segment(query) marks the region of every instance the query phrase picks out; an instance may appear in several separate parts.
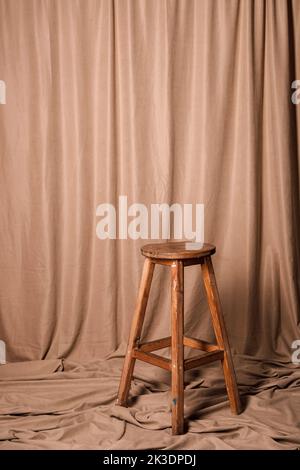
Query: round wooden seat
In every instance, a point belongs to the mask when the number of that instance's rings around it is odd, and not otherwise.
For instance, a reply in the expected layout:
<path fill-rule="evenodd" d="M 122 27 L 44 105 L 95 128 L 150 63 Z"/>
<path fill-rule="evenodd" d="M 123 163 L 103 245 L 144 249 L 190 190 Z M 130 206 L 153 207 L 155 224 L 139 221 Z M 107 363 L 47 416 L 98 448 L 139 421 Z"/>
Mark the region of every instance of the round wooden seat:
<path fill-rule="evenodd" d="M 181 242 L 173 242 L 161 243 L 147 244 L 141 248 L 141 253 L 145 256 L 149 258 L 158 259 L 174 259 L 178 260 L 198 258 L 209 256 L 215 253 L 216 249 L 214 245 L 206 243 L 188 242 Z"/>

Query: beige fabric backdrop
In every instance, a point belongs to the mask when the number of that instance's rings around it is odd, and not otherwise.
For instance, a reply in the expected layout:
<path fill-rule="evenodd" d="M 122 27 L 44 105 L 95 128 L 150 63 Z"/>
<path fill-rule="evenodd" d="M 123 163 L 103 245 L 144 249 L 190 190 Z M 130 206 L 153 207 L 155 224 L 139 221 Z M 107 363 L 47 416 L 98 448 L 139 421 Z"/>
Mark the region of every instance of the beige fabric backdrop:
<path fill-rule="evenodd" d="M 292 341 L 300 337 L 299 324 L 299 171 L 300 107 L 291 103 L 291 82 L 300 78 L 300 2 L 280 0 L 60 0 L 0 0 L 0 77 L 7 85 L 7 104 L 0 106 L 0 338 L 7 342 L 9 362 L 63 358 L 82 362 L 99 359 L 119 348 L 121 355 L 127 337 L 143 260 L 138 251 L 144 240 L 101 241 L 96 236 L 96 206 L 105 202 L 117 205 L 119 195 L 128 195 L 128 203 L 205 203 L 205 240 L 218 245 L 214 262 L 231 343 L 237 353 L 290 363 Z M 186 329 L 203 338 L 211 339 L 211 329 L 197 268 L 189 268 L 186 277 Z M 148 337 L 166 336 L 169 328 L 169 302 L 168 279 L 162 267 L 156 274 L 146 322 Z M 111 394 L 115 393 L 121 365 L 112 368 L 115 379 Z M 48 373 L 57 371 L 50 360 Z M 4 413 L 13 412 L 5 406 Z"/>

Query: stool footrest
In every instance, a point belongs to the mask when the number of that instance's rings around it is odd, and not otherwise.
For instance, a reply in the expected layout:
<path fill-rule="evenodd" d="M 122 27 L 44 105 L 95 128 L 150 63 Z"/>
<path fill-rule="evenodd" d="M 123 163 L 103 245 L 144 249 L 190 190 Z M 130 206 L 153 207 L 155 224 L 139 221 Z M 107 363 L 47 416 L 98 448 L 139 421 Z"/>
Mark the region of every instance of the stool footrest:
<path fill-rule="evenodd" d="M 150 351 L 161 349 L 170 346 L 171 337 L 163 338 L 162 339 L 140 344 L 141 345 L 133 350 L 133 356 L 134 358 L 162 368 L 171 372 L 172 367 L 172 363 L 171 359 L 168 359 L 153 353 Z M 194 339 L 184 337 L 184 345 L 187 339 L 188 346 L 197 349 L 203 348 L 205 347 L 214 349 L 206 349 L 205 353 L 195 357 L 189 358 L 184 360 L 184 370 L 188 370 L 203 365 L 208 364 L 217 360 L 223 360 L 225 352 L 214 345 Z M 192 342 L 196 342 L 195 345 L 191 346 Z"/>
<path fill-rule="evenodd" d="M 171 371 L 171 360 L 152 353 L 150 352 L 145 352 L 138 349 L 134 349 L 133 352 L 133 357 L 140 360 L 159 367 L 169 371 Z"/>
<path fill-rule="evenodd" d="M 203 351 L 208 352 L 217 351 L 220 349 L 217 345 L 209 343 L 203 340 L 185 336 L 183 339 L 184 346 Z M 143 343 L 139 343 L 137 350 L 147 352 L 153 351 L 166 348 L 171 346 L 171 336 Z"/>
<path fill-rule="evenodd" d="M 184 370 L 189 370 L 193 368 L 208 364 L 217 360 L 222 360 L 224 356 L 224 351 L 222 350 L 216 350 L 218 351 L 214 351 L 210 352 L 194 357 L 184 360 Z"/>
<path fill-rule="evenodd" d="M 184 372 L 216 361 L 220 361 L 223 369 L 227 392 L 232 412 L 238 415 L 241 411 L 241 406 L 232 357 L 214 271 L 211 256 L 215 251 L 215 246 L 208 244 L 200 244 L 185 242 L 168 242 L 143 246 L 142 254 L 146 257 L 143 270 L 129 337 L 118 394 L 118 404 L 126 407 L 136 360 L 140 360 L 171 372 L 171 384 L 172 434 L 175 435 L 184 433 Z M 184 268 L 193 265 L 201 265 L 202 276 L 211 319 L 215 337 L 214 344 L 198 339 L 184 335 Z M 171 285 L 171 318 L 171 336 L 146 342 L 140 342 L 155 264 L 161 264 L 169 268 Z M 184 358 L 186 346 L 197 351 L 193 357 Z M 169 349 L 168 354 L 157 355 L 153 351 Z"/>
<path fill-rule="evenodd" d="M 206 341 L 190 337 L 184 337 L 183 342 L 184 346 L 199 350 L 206 351 L 206 352 L 217 351 L 220 349 L 217 345 L 206 342 Z"/>

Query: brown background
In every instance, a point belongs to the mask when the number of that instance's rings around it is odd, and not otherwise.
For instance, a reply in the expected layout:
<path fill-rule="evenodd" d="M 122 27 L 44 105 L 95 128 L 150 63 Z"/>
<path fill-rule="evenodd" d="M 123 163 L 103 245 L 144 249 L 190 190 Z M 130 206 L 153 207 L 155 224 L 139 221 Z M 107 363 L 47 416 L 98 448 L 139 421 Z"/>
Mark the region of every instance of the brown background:
<path fill-rule="evenodd" d="M 0 0 L 0 79 L 7 83 L 7 104 L 0 107 L 0 338 L 7 342 L 9 362 L 46 359 L 50 361 L 1 366 L 4 377 L 3 414 L 28 413 L 41 414 L 39 424 L 22 424 L 30 434 L 16 437 L 24 444 L 43 428 L 43 412 L 65 413 L 83 407 L 92 410 L 94 405 L 113 403 L 121 367 L 119 358 L 104 362 L 98 360 L 118 349 L 116 356 L 123 355 L 143 261 L 138 250 L 145 240 L 101 241 L 96 237 L 96 206 L 104 201 L 117 205 L 119 195 L 128 195 L 128 203 L 205 203 L 205 239 L 218 247 L 214 263 L 233 351 L 256 358 L 236 359 L 240 385 L 253 394 L 264 388 L 258 377 L 281 377 L 276 367 L 284 367 L 282 374 L 297 378 L 274 386 L 282 389 L 299 383 L 299 369 L 291 364 L 291 342 L 299 338 L 299 171 L 300 107 L 291 103 L 291 82 L 300 78 L 300 2 L 296 0 L 148 0 Z M 198 269 L 190 267 L 186 277 L 186 330 L 207 340 L 212 334 Z M 145 328 L 149 338 L 168 335 L 169 282 L 163 267 L 156 275 Z M 84 441 L 83 436 L 66 441 L 69 445 L 138 447 L 139 418 L 124 430 L 125 423 L 114 417 L 118 429 L 111 440 Z M 66 357 L 65 368 L 81 380 L 85 373 L 95 377 L 96 398 L 86 382 L 84 395 L 62 404 L 59 388 L 50 392 L 47 376 L 52 384 L 60 378 L 67 390 L 73 390 L 67 372 L 59 372 Z M 156 404 L 161 404 L 160 385 L 152 383 L 153 371 L 146 366 L 150 385 L 139 402 L 150 413 L 143 426 L 153 428 L 152 418 L 162 428 L 168 427 L 168 415 L 154 419 Z M 299 445 L 299 435 L 300 407 L 288 393 L 284 397 L 285 416 L 291 421 L 283 433 L 286 445 Z M 199 389 L 203 380 L 193 376 L 197 399 L 187 401 L 194 410 L 206 406 Z M 12 378 L 24 375 L 37 387 L 32 391 L 26 381 L 16 397 Z M 270 448 L 282 440 L 272 435 L 279 425 L 273 415 L 270 419 Z M 282 410 L 272 394 L 263 407 Z M 161 434 L 152 433 L 143 442 L 162 443 Z M 194 446 L 192 437 L 183 437 L 173 445 Z M 221 447 L 212 425 L 205 428 L 212 432 L 212 447 Z M 261 427 L 258 436 L 242 441 L 261 444 L 263 432 Z M 38 379 L 44 376 L 45 398 L 41 393 Z M 12 438 L 5 420 L 3 439 Z M 144 375 L 134 394 L 143 393 Z M 98 423 L 111 422 L 105 411 Z M 110 415 L 134 412 L 127 410 L 108 411 Z M 107 387 L 98 381 L 107 371 Z M 203 420 L 192 423 L 198 434 Z M 277 361 L 274 369 L 261 360 Z M 210 392 L 213 401 L 218 395 L 218 387 Z M 74 364 L 90 362 L 86 369 Z M 162 395 L 167 397 L 168 379 Z M 251 419 L 260 419 L 250 409 Z M 51 396 L 59 401 L 48 404 Z M 52 446 L 60 440 L 56 434 Z M 223 382 L 218 370 L 217 380 Z"/>

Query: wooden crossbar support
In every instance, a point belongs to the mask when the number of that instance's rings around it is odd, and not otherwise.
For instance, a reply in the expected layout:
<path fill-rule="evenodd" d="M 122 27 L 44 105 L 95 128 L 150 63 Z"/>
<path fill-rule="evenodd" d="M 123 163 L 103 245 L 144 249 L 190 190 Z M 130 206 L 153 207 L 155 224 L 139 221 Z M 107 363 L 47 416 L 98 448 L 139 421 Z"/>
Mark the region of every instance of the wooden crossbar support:
<path fill-rule="evenodd" d="M 217 351 L 220 349 L 217 345 L 209 343 L 203 340 L 185 336 L 183 339 L 184 346 L 199 350 L 205 351 L 206 352 Z M 145 352 L 149 352 L 165 348 L 171 346 L 171 336 L 147 342 L 141 343 L 139 344 L 137 349 Z"/>
<path fill-rule="evenodd" d="M 207 352 L 216 351 L 220 349 L 217 345 L 211 344 L 205 341 L 189 337 L 184 337 L 183 344 L 184 342 L 184 346 L 199 350 L 205 351 Z"/>
<path fill-rule="evenodd" d="M 171 336 L 167 337 L 152 341 L 139 344 L 137 349 L 141 351 L 148 352 L 149 352 L 165 348 L 171 346 Z"/>
<path fill-rule="evenodd" d="M 135 348 L 133 352 L 133 357 L 137 359 L 159 367 L 169 371 L 171 370 L 171 360 L 158 355 L 152 353 L 149 349 L 146 351 L 140 348 Z M 201 355 L 184 360 L 184 370 L 187 370 L 207 364 L 217 360 L 223 360 L 224 356 L 224 350 L 216 349 Z M 163 338 L 163 339 L 143 344 L 142 347 L 154 347 L 149 343 L 157 343 L 160 341 L 164 340 L 166 345 L 169 339 L 170 338 Z M 165 345 L 160 348 L 166 347 Z"/>
<path fill-rule="evenodd" d="M 195 357 L 193 357 L 185 360 L 184 363 L 184 370 L 189 370 L 193 368 L 208 364 L 217 360 L 223 360 L 224 355 L 224 351 L 220 350 L 216 351 L 209 352 Z"/>
<path fill-rule="evenodd" d="M 126 406 L 135 363 L 137 359 L 162 368 L 170 372 L 172 380 L 171 388 L 172 424 L 172 434 L 182 434 L 184 430 L 184 371 L 220 360 L 223 367 L 226 386 L 231 408 L 233 413 L 241 413 L 241 406 L 232 357 L 213 267 L 211 259 L 211 255 L 215 253 L 215 246 L 206 243 L 191 247 L 189 243 L 183 242 L 169 242 L 165 243 L 151 244 L 142 247 L 142 254 L 146 257 L 145 261 L 137 299 L 136 308 L 134 312 L 119 388 L 117 405 Z M 192 265 L 200 265 L 217 345 L 199 339 L 184 336 L 184 268 Z M 152 341 L 141 343 L 140 340 L 154 269 L 157 263 L 170 268 L 171 274 L 171 337 L 166 337 Z M 184 360 L 184 347 L 189 347 L 203 352 L 199 355 Z M 153 353 L 153 351 L 170 347 L 171 360 Z"/>
<path fill-rule="evenodd" d="M 148 363 L 159 367 L 169 371 L 171 370 L 171 361 L 168 359 L 157 355 L 150 352 L 144 352 L 137 349 L 134 349 L 133 354 L 134 359 L 138 359 Z"/>

